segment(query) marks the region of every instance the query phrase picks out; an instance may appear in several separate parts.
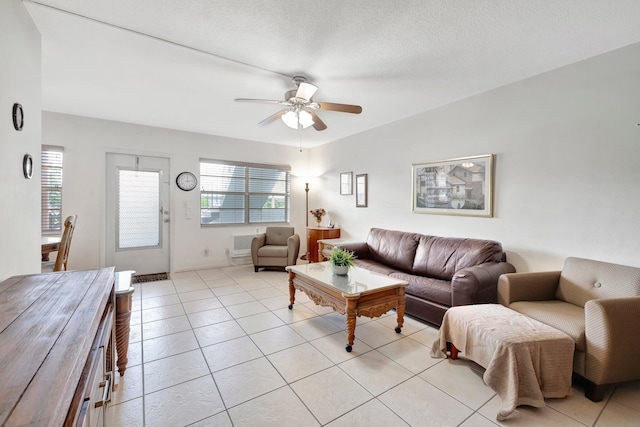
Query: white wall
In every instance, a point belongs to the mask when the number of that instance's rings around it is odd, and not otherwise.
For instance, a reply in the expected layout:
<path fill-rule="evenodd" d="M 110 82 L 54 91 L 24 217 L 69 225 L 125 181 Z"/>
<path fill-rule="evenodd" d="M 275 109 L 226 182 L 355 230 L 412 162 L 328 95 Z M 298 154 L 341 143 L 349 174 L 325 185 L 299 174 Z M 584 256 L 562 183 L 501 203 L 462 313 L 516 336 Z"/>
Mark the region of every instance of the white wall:
<path fill-rule="evenodd" d="M 579 256 L 640 267 L 640 118 L 640 43 L 631 46 L 466 99 L 447 106 L 317 148 L 311 154 L 324 174 L 316 190 L 320 206 L 325 208 L 343 228 L 343 236 L 363 240 L 371 226 L 436 235 L 494 239 L 501 242 L 518 271 L 560 269 L 565 256 Z M 491 153 L 496 155 L 493 218 L 416 214 L 411 212 L 411 164 Z M 355 208 L 355 196 L 339 196 L 339 172 L 368 173 L 369 208 Z"/>
<path fill-rule="evenodd" d="M 166 156 L 171 159 L 171 180 L 182 170 L 198 171 L 199 157 L 293 165 L 294 175 L 320 174 L 311 184 L 309 207 L 325 207 L 346 238 L 364 239 L 370 227 L 382 227 L 436 235 L 494 239 L 500 241 L 519 272 L 560 268 L 566 256 L 579 256 L 640 267 L 640 229 L 635 225 L 640 211 L 640 126 L 640 43 L 460 101 L 444 107 L 301 153 L 294 148 L 55 114 L 43 114 L 43 143 L 65 146 L 65 167 L 64 214 L 79 213 L 79 223 L 74 239 L 75 252 L 70 263 L 72 268 L 94 268 L 104 263 L 104 160 L 106 151 Z M 411 163 L 495 153 L 494 218 L 417 214 L 410 212 Z M 189 220 L 184 217 L 184 203 L 197 211 L 199 194 L 176 191 L 172 190 L 172 271 L 223 265 L 229 263 L 224 253 L 232 234 L 253 232 L 253 227 L 200 228 L 197 218 Z M 369 173 L 369 207 L 356 209 L 354 196 L 339 196 L 339 172 Z M 304 252 L 304 179 L 294 179 L 292 221 L 302 238 Z M 204 257 L 204 247 L 210 248 L 210 257 Z"/>
<path fill-rule="evenodd" d="M 40 269 L 40 172 L 39 168 L 41 129 L 41 45 L 40 34 L 31 19 L 22 2 L 18 0 L 1 0 L 0 5 L 0 181 L 0 222 L 2 226 L 2 244 L 0 244 L 0 280 L 18 274 L 37 273 Z M 25 122 L 23 130 L 19 132 L 13 128 L 12 107 L 17 102 L 24 106 Z M 27 152 L 32 155 L 35 167 L 32 180 L 24 179 L 22 168 L 23 157 Z"/>
<path fill-rule="evenodd" d="M 97 268 L 105 265 L 105 159 L 108 152 L 166 157 L 170 159 L 171 204 L 170 225 L 171 252 L 170 259 L 172 272 L 229 265 L 230 261 L 225 254 L 225 248 L 230 248 L 232 234 L 249 234 L 256 231 L 256 227 L 215 227 L 201 228 L 199 222 L 199 191 L 183 192 L 175 187 L 175 178 L 181 171 L 190 171 L 199 175 L 199 159 L 204 158 L 273 164 L 290 165 L 294 175 L 307 175 L 309 154 L 306 149 L 301 153 L 298 148 L 163 129 L 54 113 L 43 112 L 43 144 L 65 147 L 64 163 L 63 216 L 79 214 L 70 254 L 69 269 L 86 269 Z M 292 178 L 292 224 L 303 240 L 305 235 L 304 196 L 304 182 L 296 176 Z M 186 219 L 186 206 L 192 210 L 192 219 Z M 209 248 L 209 256 L 204 256 L 205 248 Z M 264 226 L 260 226 L 259 231 L 264 231 Z"/>

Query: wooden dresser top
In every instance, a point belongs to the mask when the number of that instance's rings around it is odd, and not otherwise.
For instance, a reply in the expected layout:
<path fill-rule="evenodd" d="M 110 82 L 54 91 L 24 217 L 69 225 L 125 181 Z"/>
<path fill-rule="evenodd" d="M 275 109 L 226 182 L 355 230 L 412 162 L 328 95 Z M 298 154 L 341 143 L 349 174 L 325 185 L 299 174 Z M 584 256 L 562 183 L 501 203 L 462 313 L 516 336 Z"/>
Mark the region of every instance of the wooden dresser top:
<path fill-rule="evenodd" d="M 113 295 L 114 267 L 97 270 L 53 273 L 11 277 L 0 284 L 0 426 L 35 425 L 61 426 L 65 420 L 105 309 Z"/>

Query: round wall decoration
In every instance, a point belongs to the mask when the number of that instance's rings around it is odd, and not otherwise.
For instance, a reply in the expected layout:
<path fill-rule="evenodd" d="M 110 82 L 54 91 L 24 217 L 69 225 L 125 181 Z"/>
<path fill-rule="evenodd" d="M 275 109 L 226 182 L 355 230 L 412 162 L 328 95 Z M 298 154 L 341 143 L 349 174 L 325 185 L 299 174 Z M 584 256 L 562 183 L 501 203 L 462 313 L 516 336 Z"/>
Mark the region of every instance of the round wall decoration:
<path fill-rule="evenodd" d="M 31 179 L 33 174 L 33 160 L 31 155 L 27 153 L 27 154 L 24 155 L 23 160 L 23 173 L 25 178 L 27 179 Z"/>
<path fill-rule="evenodd" d="M 14 103 L 13 108 L 13 122 L 15 130 L 20 131 L 23 129 L 24 123 L 24 115 L 22 106 L 18 103 Z"/>
<path fill-rule="evenodd" d="M 190 191 L 194 189 L 197 185 L 197 178 L 193 173 L 189 172 L 182 172 L 177 176 L 176 180 L 176 184 L 178 188 L 184 191 Z"/>

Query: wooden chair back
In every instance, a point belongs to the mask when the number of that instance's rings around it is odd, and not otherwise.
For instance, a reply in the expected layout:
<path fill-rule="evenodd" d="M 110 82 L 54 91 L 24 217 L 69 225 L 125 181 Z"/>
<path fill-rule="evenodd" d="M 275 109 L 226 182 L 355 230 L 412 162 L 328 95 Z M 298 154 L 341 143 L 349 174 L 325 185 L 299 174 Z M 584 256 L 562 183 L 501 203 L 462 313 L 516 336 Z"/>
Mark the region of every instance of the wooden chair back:
<path fill-rule="evenodd" d="M 64 231 L 61 240 L 59 249 L 53 271 L 66 271 L 69 251 L 77 217 L 77 215 L 73 215 L 66 218 L 64 224 Z"/>

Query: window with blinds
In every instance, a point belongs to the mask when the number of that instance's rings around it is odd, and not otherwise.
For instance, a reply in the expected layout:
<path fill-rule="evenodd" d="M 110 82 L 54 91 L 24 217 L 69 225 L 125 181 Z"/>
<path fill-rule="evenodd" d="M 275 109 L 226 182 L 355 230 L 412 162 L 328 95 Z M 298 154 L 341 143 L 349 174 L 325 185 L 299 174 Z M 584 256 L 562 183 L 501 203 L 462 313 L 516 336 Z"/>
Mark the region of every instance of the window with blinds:
<path fill-rule="evenodd" d="M 61 205 L 62 200 L 63 168 L 63 147 L 43 146 L 41 154 L 41 229 L 43 233 L 58 232 L 62 230 Z"/>
<path fill-rule="evenodd" d="M 245 224 L 264 223 L 285 223 L 290 221 L 290 167 L 252 164 L 209 160 L 200 160 L 201 213 L 201 225 Z"/>

